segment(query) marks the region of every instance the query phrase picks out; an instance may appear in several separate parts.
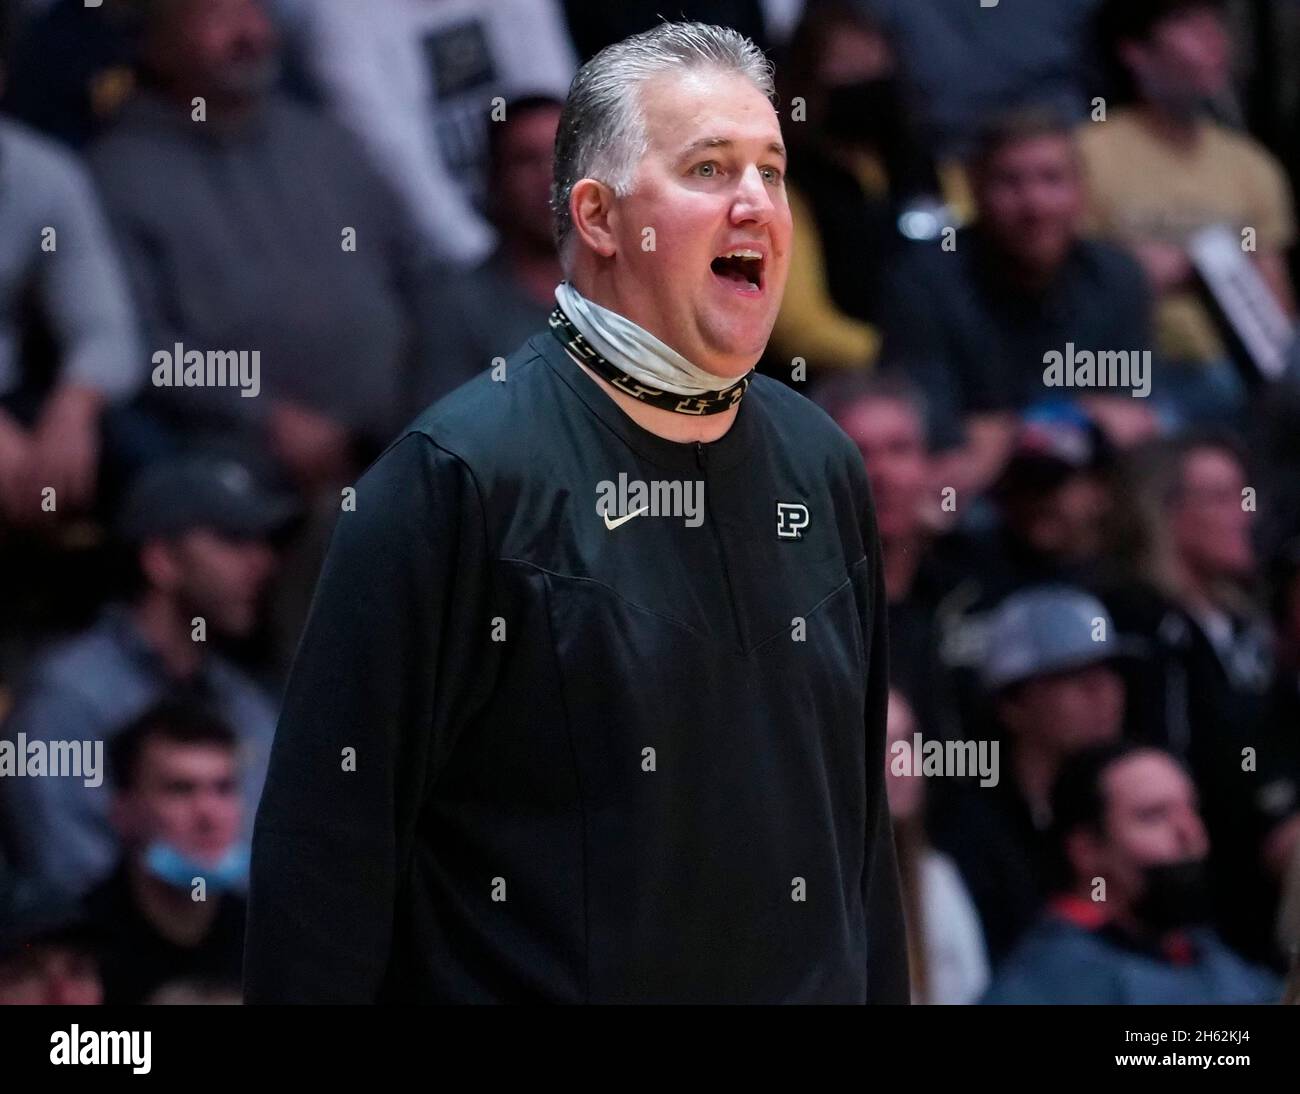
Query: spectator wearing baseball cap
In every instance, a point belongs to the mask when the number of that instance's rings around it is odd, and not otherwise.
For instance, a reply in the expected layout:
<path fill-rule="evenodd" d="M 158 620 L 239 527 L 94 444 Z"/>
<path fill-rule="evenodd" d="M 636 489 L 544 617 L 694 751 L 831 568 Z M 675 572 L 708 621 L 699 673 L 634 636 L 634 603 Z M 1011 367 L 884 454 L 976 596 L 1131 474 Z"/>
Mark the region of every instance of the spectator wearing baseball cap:
<path fill-rule="evenodd" d="M 127 489 L 115 530 L 134 567 L 130 594 L 108 605 L 88 630 L 57 644 L 36 658 L 25 683 L 20 685 L 4 733 L 33 740 L 111 740 L 117 732 L 166 694 L 185 693 L 200 699 L 233 728 L 245 753 L 243 790 L 249 818 L 256 807 L 276 717 L 276 706 L 263 687 L 217 648 L 225 640 L 246 639 L 258 625 L 261 599 L 277 563 L 272 539 L 288 527 L 296 514 L 295 501 L 267 492 L 242 463 L 210 455 L 189 455 L 149 466 Z M 109 822 L 110 794 L 106 784 L 89 787 L 79 778 L 14 779 L 0 804 L 1 830 L 15 869 L 70 893 L 82 893 L 114 868 L 120 846 Z"/>
<path fill-rule="evenodd" d="M 1051 787 L 1065 759 L 1084 748 L 1118 739 L 1123 725 L 1125 693 L 1114 663 L 1134 652 L 1130 643 L 1119 637 L 1104 606 L 1092 596 L 1068 586 L 1040 586 L 1012 594 L 996 611 L 989 628 L 981 679 L 991 698 L 1000 735 L 999 777 L 995 786 L 959 785 L 937 801 L 932 823 L 935 844 L 957 863 L 979 911 L 991 957 L 997 962 L 1035 920 L 1049 891 L 1051 871 Z"/>

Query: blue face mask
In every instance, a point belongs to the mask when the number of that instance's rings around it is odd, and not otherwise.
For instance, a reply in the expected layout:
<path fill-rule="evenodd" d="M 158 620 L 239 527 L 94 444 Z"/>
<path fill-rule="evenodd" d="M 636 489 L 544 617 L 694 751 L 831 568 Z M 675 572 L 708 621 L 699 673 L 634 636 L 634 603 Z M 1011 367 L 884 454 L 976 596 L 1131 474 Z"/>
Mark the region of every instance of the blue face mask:
<path fill-rule="evenodd" d="M 144 857 L 144 865 L 155 878 L 177 889 L 191 889 L 195 878 L 203 878 L 209 890 L 218 893 L 243 887 L 247 881 L 249 865 L 249 851 L 243 843 L 236 843 L 215 863 L 204 863 L 162 840 L 156 840 L 147 847 Z"/>

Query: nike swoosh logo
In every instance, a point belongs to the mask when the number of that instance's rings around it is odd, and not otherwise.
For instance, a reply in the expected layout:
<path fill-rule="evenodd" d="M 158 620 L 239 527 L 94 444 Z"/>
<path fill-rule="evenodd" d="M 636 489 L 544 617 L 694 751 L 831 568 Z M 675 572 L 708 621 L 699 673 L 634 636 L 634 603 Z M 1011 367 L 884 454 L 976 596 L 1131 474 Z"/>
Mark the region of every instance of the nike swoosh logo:
<path fill-rule="evenodd" d="M 612 531 L 634 518 L 647 512 L 650 507 L 646 506 L 635 511 L 612 521 L 607 511 L 602 514 L 607 529 Z"/>

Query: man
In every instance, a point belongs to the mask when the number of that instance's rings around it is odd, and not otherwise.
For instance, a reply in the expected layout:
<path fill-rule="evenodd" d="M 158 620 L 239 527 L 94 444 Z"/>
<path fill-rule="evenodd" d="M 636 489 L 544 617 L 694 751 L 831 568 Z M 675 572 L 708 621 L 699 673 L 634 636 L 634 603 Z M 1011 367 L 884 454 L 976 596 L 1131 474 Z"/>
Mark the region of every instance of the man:
<path fill-rule="evenodd" d="M 10 893 L 0 893 L 0 1005 L 99 1005 L 104 999 L 98 956 L 100 937 L 81 906 L 55 896 L 20 903 L 9 899 Z"/>
<path fill-rule="evenodd" d="M 421 321 L 438 335 L 422 341 L 427 357 L 417 368 L 412 415 L 493 364 L 502 344 L 518 345 L 544 324 L 554 301 L 554 286 L 563 276 L 555 249 L 549 200 L 555 138 L 563 101 L 544 96 L 527 96 L 504 104 L 502 117 L 488 122 L 489 170 L 488 196 L 490 217 L 497 230 L 498 245 L 488 259 L 468 271 L 446 269 L 444 277 L 431 280 L 431 291 L 421 295 Z"/>
<path fill-rule="evenodd" d="M 1119 739 L 1124 717 L 1124 687 L 1112 664 L 1124 652 L 1107 612 L 1093 597 L 1061 585 L 1029 589 L 1007 598 L 990 624 L 983 674 L 984 685 L 993 698 L 996 721 L 1002 729 L 1001 776 L 995 786 L 963 785 L 937 801 L 932 826 L 936 846 L 956 860 L 980 914 L 991 957 L 997 962 L 1033 923 L 1050 889 L 1051 788 L 1066 758 L 1087 747 Z"/>
<path fill-rule="evenodd" d="M 257 802 L 274 728 L 275 706 L 263 688 L 213 646 L 249 637 L 257 626 L 261 599 L 276 565 L 271 539 L 293 518 L 294 503 L 260 488 L 244 465 L 218 457 L 196 456 L 165 462 L 143 473 L 129 488 L 119 517 L 118 536 L 135 558 L 135 588 L 127 600 L 109 605 L 89 629 L 40 654 L 19 691 L 4 728 L 5 737 L 35 741 L 107 741 L 166 693 L 183 690 L 205 697 L 236 730 L 245 753 L 245 798 L 250 819 Z M 110 821 L 110 794 L 106 783 L 92 786 L 73 778 L 13 778 L 0 800 L 1 832 L 17 872 L 70 893 L 82 893 L 112 869 L 120 848 Z"/>
<path fill-rule="evenodd" d="M 244 898 L 234 891 L 246 881 L 247 851 L 240 839 L 242 820 L 235 733 L 200 708 L 168 701 L 150 710 L 115 738 L 111 751 L 114 786 L 113 822 L 125 851 L 116 871 L 87 897 L 87 906 L 103 937 L 102 960 L 105 1004 L 141 1004 L 156 990 L 177 980 L 237 986 L 241 967 L 245 913 Z"/>
<path fill-rule="evenodd" d="M 1191 779 L 1167 753 L 1125 742 L 1079 754 L 1063 771 L 1053 795 L 1059 849 L 1068 867 L 1068 888 L 1000 969 L 984 1002 L 1014 1004 L 1241 1004 L 1278 1002 L 1280 987 L 1270 975 L 1243 962 L 1203 925 L 1208 918 L 1204 871 L 1208 842 Z"/>
<path fill-rule="evenodd" d="M 173 443 L 238 442 L 270 463 L 309 496 L 322 488 L 337 491 L 396 428 L 410 361 L 411 295 L 423 277 L 424 257 L 399 203 L 368 165 L 361 149 L 342 128 L 295 105 L 274 90 L 279 67 L 278 38 L 260 0 L 135 0 L 142 11 L 141 88 L 124 110 L 117 126 L 91 149 L 91 162 L 123 246 L 153 368 L 146 405 Z M 196 377 L 195 354 L 203 355 L 206 368 Z M 229 360 L 240 353 L 237 381 Z"/>
<path fill-rule="evenodd" d="M 966 435 L 963 459 L 952 461 L 952 483 L 959 491 L 984 489 L 994 481 L 1013 445 L 1016 413 L 1048 395 L 1082 399 L 1120 441 L 1148 434 L 1153 426 L 1146 399 L 1132 396 L 1138 384 L 1126 390 L 1087 388 L 1054 389 L 1047 386 L 1048 353 L 1066 355 L 1071 345 L 1082 351 L 1150 352 L 1149 296 L 1140 267 L 1118 247 L 1081 238 L 1085 195 L 1078 152 L 1069 125 L 1051 111 L 1028 109 L 996 118 L 985 128 L 970 165 L 978 221 L 954 236 L 952 249 L 937 244 L 918 246 L 895 270 L 885 337 L 885 353 L 908 362 L 949 431 L 962 427 Z"/>
<path fill-rule="evenodd" d="M 886 610 L 879 550 L 861 457 L 820 411 L 782 385 L 751 374 L 770 332 L 787 273 L 790 233 L 781 139 L 763 55 L 736 32 L 698 24 L 666 24 L 604 50 L 574 80 L 556 147 L 557 244 L 566 270 L 551 328 L 420 417 L 358 483 L 355 511 L 342 513 L 290 683 L 255 832 L 246 985 L 249 1001 L 898 1001 L 908 998 L 901 916 L 883 780 Z"/>
<path fill-rule="evenodd" d="M 1127 577 L 1105 593 L 1123 630 L 1144 637 L 1152 653 L 1148 664 L 1128 673 L 1128 689 L 1144 735 L 1185 762 L 1195 777 L 1212 845 L 1210 868 L 1217 927 L 1227 943 L 1254 961 L 1276 961 L 1271 929 L 1286 865 L 1300 843 L 1300 760 L 1294 743 L 1295 725 L 1278 699 L 1275 627 L 1255 595 L 1260 568 L 1252 530 L 1257 504 L 1245 452 L 1230 433 L 1195 432 L 1135 455 L 1123 479 L 1127 486 L 1124 501 L 1139 517 L 1133 540 L 1138 547 Z"/>
<path fill-rule="evenodd" d="M 939 658 L 939 621 L 945 612 L 945 602 L 960 574 L 938 560 L 935 550 L 939 492 L 938 461 L 929 453 L 925 404 L 918 389 L 901 376 L 889 375 L 866 377 L 857 374 L 833 378 L 816 389 L 813 397 L 860 449 L 871 489 L 881 547 L 888 606 L 891 678 L 916 706 L 918 718 L 930 734 L 950 738 L 962 735 L 950 687 Z"/>
<path fill-rule="evenodd" d="M 112 238 L 85 167 L 65 149 L 21 125 L 0 118 L 0 188 L 9 197 L 0 204 L 0 528 L 48 522 L 92 507 L 97 498 L 103 412 L 135 394 L 144 372 L 134 315 Z M 43 506 L 46 487 L 54 488 L 55 510 Z"/>
<path fill-rule="evenodd" d="M 334 114 L 360 141 L 374 164 L 409 207 L 418 233 L 443 262 L 471 267 L 487 259 L 498 241 L 483 208 L 487 189 L 488 148 L 484 123 L 497 105 L 531 92 L 563 96 L 578 64 L 558 0 L 437 0 L 374 0 L 360 5 L 351 0 L 297 0 L 304 63 Z"/>
<path fill-rule="evenodd" d="M 1294 297 L 1284 258 L 1295 237 L 1291 190 L 1279 163 L 1251 138 L 1212 120 L 1209 108 L 1231 87 L 1232 46 L 1222 0 L 1109 0 L 1100 17 L 1101 36 L 1129 92 L 1121 106 L 1111 103 L 1105 120 L 1085 122 L 1079 136 L 1087 174 L 1089 213 L 1093 229 L 1130 247 L 1145 269 L 1158 301 L 1157 323 L 1160 348 L 1171 364 L 1179 366 L 1169 385 L 1188 419 L 1218 421 L 1240 398 L 1240 385 L 1227 359 L 1224 337 L 1198 294 L 1198 279 L 1188 249 L 1192 237 L 1203 228 L 1224 224 L 1241 239 L 1243 229 L 1252 229 L 1251 258 L 1281 305 L 1291 311 Z"/>

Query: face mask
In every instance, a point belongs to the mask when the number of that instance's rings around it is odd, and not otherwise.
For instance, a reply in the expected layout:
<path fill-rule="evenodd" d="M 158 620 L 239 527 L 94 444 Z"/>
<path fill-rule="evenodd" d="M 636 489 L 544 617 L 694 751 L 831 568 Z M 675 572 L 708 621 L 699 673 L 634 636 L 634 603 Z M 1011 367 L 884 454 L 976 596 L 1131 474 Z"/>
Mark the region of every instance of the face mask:
<path fill-rule="evenodd" d="M 191 889 L 195 878 L 203 878 L 208 889 L 220 893 L 246 885 L 249 863 L 249 852 L 241 842 L 236 844 L 214 863 L 204 863 L 161 839 L 150 844 L 145 853 L 144 862 L 146 868 L 155 878 L 176 889 Z"/>
<path fill-rule="evenodd" d="M 1193 859 L 1177 862 L 1152 865 L 1145 868 L 1143 893 L 1134 907 L 1134 914 L 1145 924 L 1159 932 L 1206 923 L 1210 917 L 1210 901 L 1204 859 Z"/>
<path fill-rule="evenodd" d="M 555 290 L 557 303 L 572 323 L 598 353 L 635 380 L 650 387 L 684 396 L 699 396 L 727 389 L 735 384 L 737 380 L 714 375 L 696 366 L 651 334 L 625 317 L 590 301 L 564 281 Z"/>

